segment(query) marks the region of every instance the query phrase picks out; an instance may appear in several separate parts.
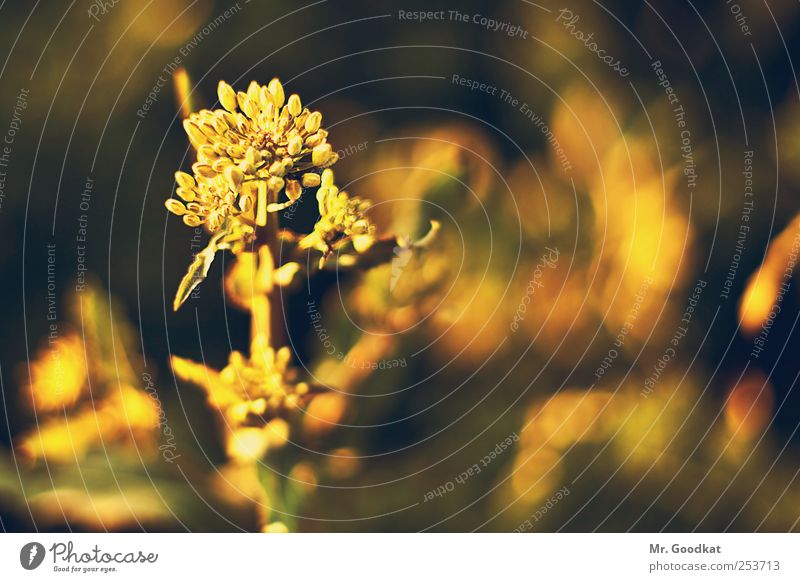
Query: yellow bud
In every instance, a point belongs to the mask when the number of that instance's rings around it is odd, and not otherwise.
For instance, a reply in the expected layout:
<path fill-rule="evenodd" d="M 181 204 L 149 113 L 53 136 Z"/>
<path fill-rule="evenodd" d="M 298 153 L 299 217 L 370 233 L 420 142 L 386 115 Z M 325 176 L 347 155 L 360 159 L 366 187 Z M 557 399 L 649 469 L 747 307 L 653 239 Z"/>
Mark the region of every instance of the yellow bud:
<path fill-rule="evenodd" d="M 195 182 L 194 178 L 190 175 L 184 172 L 179 171 L 175 173 L 175 179 L 179 187 L 186 188 L 191 188 L 195 186 Z"/>
<path fill-rule="evenodd" d="M 256 101 L 259 99 L 259 94 L 261 86 L 254 80 L 248 85 L 247 95 L 251 100 Z"/>
<path fill-rule="evenodd" d="M 198 148 L 202 145 L 208 143 L 208 139 L 204 133 L 199 128 L 196 124 L 186 118 L 183 122 L 184 129 L 195 147 Z"/>
<path fill-rule="evenodd" d="M 251 119 L 256 119 L 260 112 L 260 107 L 258 102 L 246 97 L 242 107 L 242 111 Z"/>
<path fill-rule="evenodd" d="M 331 157 L 333 152 L 332 151 L 331 145 L 326 143 L 319 145 L 312 150 L 312 164 L 315 166 L 323 166 L 327 164 Z"/>
<path fill-rule="evenodd" d="M 230 457 L 237 461 L 244 462 L 252 462 L 258 459 L 266 453 L 269 444 L 266 435 L 259 428 L 246 427 L 234 431 L 230 436 L 226 445 L 227 452 Z"/>
<path fill-rule="evenodd" d="M 329 167 L 336 163 L 339 159 L 339 157 L 338 153 L 334 152 L 332 152 L 326 164 L 325 163 L 325 167 Z"/>
<path fill-rule="evenodd" d="M 300 98 L 297 94 L 292 94 L 288 100 L 288 105 L 289 113 L 294 117 L 300 114 L 302 110 L 302 106 Z"/>
<path fill-rule="evenodd" d="M 274 394 L 269 398 L 268 403 L 268 407 L 273 411 L 278 411 L 281 409 L 283 402 L 283 397 L 277 394 Z"/>
<path fill-rule="evenodd" d="M 247 93 L 239 91 L 237 94 L 237 101 L 240 109 L 248 118 L 252 119 L 257 116 L 258 111 L 258 107 L 250 98 Z"/>
<path fill-rule="evenodd" d="M 303 146 L 303 139 L 299 136 L 294 136 L 289 142 L 287 148 L 289 155 L 294 156 L 298 154 L 301 150 Z"/>
<path fill-rule="evenodd" d="M 217 93 L 220 103 L 224 108 L 230 112 L 235 112 L 237 107 L 236 93 L 230 85 L 224 81 L 219 81 Z"/>
<path fill-rule="evenodd" d="M 293 410 L 297 408 L 299 404 L 299 396 L 296 394 L 288 394 L 285 399 L 285 407 L 290 410 Z"/>
<path fill-rule="evenodd" d="M 175 199 L 170 198 L 165 201 L 165 205 L 168 211 L 178 216 L 183 216 L 186 212 L 186 207 L 179 201 Z"/>
<path fill-rule="evenodd" d="M 299 264 L 295 262 L 288 262 L 273 272 L 273 283 L 282 287 L 289 285 L 300 268 Z"/>
<path fill-rule="evenodd" d="M 273 78 L 270 82 L 268 88 L 270 93 L 272 94 L 275 105 L 278 108 L 282 107 L 285 99 L 284 90 L 281 83 L 277 78 Z"/>
<path fill-rule="evenodd" d="M 248 403 L 244 402 L 239 403 L 235 404 L 229 408 L 228 415 L 231 421 L 235 424 L 242 422 L 247 416 L 248 412 Z"/>
<path fill-rule="evenodd" d="M 319 175 L 315 173 L 307 173 L 302 175 L 302 186 L 310 188 L 319 186 L 321 181 Z"/>
<path fill-rule="evenodd" d="M 317 132 L 321 124 L 322 116 L 320 112 L 316 111 L 308 116 L 305 123 L 305 129 L 309 134 L 313 134 Z"/>
<path fill-rule="evenodd" d="M 180 187 L 176 190 L 176 194 L 182 199 L 187 202 L 193 202 L 196 198 L 196 194 L 194 189 L 189 187 Z"/>
<path fill-rule="evenodd" d="M 227 131 L 231 129 L 227 122 L 223 117 L 217 116 L 212 123 L 213 126 L 217 134 L 222 135 Z"/>
<path fill-rule="evenodd" d="M 208 215 L 207 219 L 207 223 L 208 229 L 212 232 L 216 231 L 221 226 L 222 218 L 218 212 L 214 211 Z"/>
<path fill-rule="evenodd" d="M 259 101 L 261 105 L 262 111 L 269 113 L 270 116 L 273 106 L 273 99 L 271 94 L 266 86 L 261 86 L 259 90 L 258 95 Z"/>
<path fill-rule="evenodd" d="M 236 159 L 239 159 L 244 157 L 246 153 L 245 149 L 242 145 L 238 144 L 234 144 L 227 147 L 225 151 L 229 157 Z"/>
<path fill-rule="evenodd" d="M 185 214 L 182 218 L 184 223 L 188 226 L 193 228 L 200 226 L 203 222 L 201 218 L 196 215 L 192 214 Z"/>
<path fill-rule="evenodd" d="M 322 172 L 321 178 L 321 183 L 323 187 L 329 187 L 333 185 L 334 181 L 334 175 L 333 170 L 327 169 Z"/>
<path fill-rule="evenodd" d="M 324 139 L 320 131 L 306 138 L 305 142 L 308 147 L 312 148 L 322 143 Z"/>
<path fill-rule="evenodd" d="M 361 234 L 353 237 L 353 243 L 355 250 L 359 253 L 364 253 L 373 245 L 374 239 L 371 235 L 367 234 Z"/>

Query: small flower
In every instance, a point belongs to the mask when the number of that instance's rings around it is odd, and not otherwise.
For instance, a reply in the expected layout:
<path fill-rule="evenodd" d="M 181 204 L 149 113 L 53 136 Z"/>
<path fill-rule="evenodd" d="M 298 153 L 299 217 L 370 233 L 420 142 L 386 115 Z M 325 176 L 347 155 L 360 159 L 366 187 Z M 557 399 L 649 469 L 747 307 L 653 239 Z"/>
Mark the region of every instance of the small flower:
<path fill-rule="evenodd" d="M 317 172 L 334 164 L 339 158 L 327 141 L 328 132 L 321 128 L 322 115 L 303 108 L 299 97 L 294 94 L 285 100 L 283 87 L 278 79 L 273 79 L 266 87 L 252 81 L 246 92 L 237 92 L 222 80 L 218 87 L 218 98 L 224 109 L 202 110 L 184 119 L 184 127 L 197 154 L 197 161 L 192 167 L 192 175 L 181 172 L 176 173 L 178 199 L 169 199 L 165 204 L 169 211 L 182 217 L 187 226 L 197 227 L 202 224 L 210 233 L 218 230 L 228 217 L 240 217 L 245 221 L 263 226 L 266 222 L 266 212 L 275 212 L 292 204 L 300 198 L 303 188 L 316 186 L 320 180 Z M 280 193 L 285 193 L 286 201 L 267 204 L 267 199 L 280 200 Z"/>
<path fill-rule="evenodd" d="M 297 380 L 297 369 L 289 367 L 291 352 L 287 346 L 276 351 L 270 347 L 261 347 L 249 359 L 237 351 L 231 352 L 228 365 L 218 372 L 204 365 L 174 356 L 172 360 L 172 366 L 177 376 L 200 386 L 205 390 L 210 405 L 221 412 L 232 430 L 247 427 L 265 428 L 273 419 L 285 417 L 308 402 L 318 390 L 306 383 Z"/>
<path fill-rule="evenodd" d="M 310 403 L 321 390 L 317 387 L 297 380 L 297 370 L 289 366 L 291 351 L 287 346 L 276 350 L 265 345 L 255 346 L 253 357 L 248 359 L 238 351 L 231 352 L 228 365 L 218 371 L 199 363 L 173 356 L 172 365 L 175 374 L 181 379 L 194 383 L 205 390 L 209 404 L 221 413 L 225 421 L 225 449 L 231 460 L 242 463 L 254 462 L 263 456 L 268 450 L 281 447 L 289 440 L 289 426 L 285 418 Z"/>
<path fill-rule="evenodd" d="M 327 169 L 322 172 L 320 187 L 317 192 L 317 198 L 319 205 L 320 219 L 316 224 L 313 232 L 300 241 L 299 246 L 304 249 L 315 248 L 323 253 L 323 260 L 337 247 L 351 241 L 356 251 L 360 253 L 366 251 L 374 242 L 374 227 L 365 215 L 370 206 L 370 202 L 356 197 L 350 197 L 346 191 L 340 191 L 333 181 L 334 177 L 332 170 Z"/>

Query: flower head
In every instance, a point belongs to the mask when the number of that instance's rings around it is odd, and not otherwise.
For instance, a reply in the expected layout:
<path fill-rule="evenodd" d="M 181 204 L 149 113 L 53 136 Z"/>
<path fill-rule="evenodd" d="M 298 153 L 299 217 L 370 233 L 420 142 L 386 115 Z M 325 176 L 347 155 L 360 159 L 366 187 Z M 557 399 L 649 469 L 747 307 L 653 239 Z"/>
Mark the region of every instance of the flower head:
<path fill-rule="evenodd" d="M 180 171 L 176 175 L 178 199 L 171 199 L 166 202 L 167 209 L 182 217 L 187 225 L 195 227 L 203 224 L 209 232 L 217 231 L 228 217 L 235 216 L 263 226 L 266 222 L 266 212 L 275 212 L 299 200 L 304 187 L 317 187 L 320 183 L 319 171 L 332 165 L 339 158 L 327 141 L 328 132 L 321 128 L 322 115 L 303 107 L 296 93 L 285 99 L 284 90 L 278 79 L 273 79 L 266 87 L 252 81 L 246 92 L 237 92 L 228 84 L 221 80 L 218 86 L 218 97 L 223 109 L 203 110 L 191 114 L 184 122 L 184 127 L 197 154 L 197 161 L 192 167 L 192 175 Z M 280 200 L 280 193 L 285 193 L 285 201 L 268 203 L 267 199 Z"/>
<path fill-rule="evenodd" d="M 297 381 L 297 370 L 288 366 L 292 354 L 287 346 L 276 350 L 269 347 L 260 349 L 249 359 L 237 351 L 231 352 L 228 365 L 218 372 L 206 366 L 175 356 L 172 361 L 174 372 L 181 378 L 199 385 L 205 390 L 210 405 L 220 411 L 233 429 L 244 427 L 262 427 L 275 418 L 283 417 L 297 409 L 312 398 L 315 391 L 308 383 Z"/>

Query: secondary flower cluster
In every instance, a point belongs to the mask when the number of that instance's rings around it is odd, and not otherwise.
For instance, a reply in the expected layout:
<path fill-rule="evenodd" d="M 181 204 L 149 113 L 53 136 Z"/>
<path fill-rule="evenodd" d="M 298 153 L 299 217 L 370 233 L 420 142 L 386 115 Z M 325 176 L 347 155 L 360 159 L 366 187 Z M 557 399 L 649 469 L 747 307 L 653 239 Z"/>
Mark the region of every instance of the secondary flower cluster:
<path fill-rule="evenodd" d="M 209 405 L 220 413 L 224 423 L 226 452 L 231 459 L 240 462 L 252 462 L 260 458 L 268 449 L 279 448 L 287 442 L 289 429 L 286 419 L 294 412 L 306 406 L 322 389 L 299 380 L 297 369 L 289 366 L 291 355 L 289 348 L 283 347 L 276 351 L 272 347 L 260 346 L 249 359 L 238 351 L 231 352 L 228 365 L 219 371 L 203 364 L 175 356 L 172 357 L 172 367 L 177 376 L 199 386 L 204 390 Z"/>
<path fill-rule="evenodd" d="M 321 175 L 321 185 L 317 193 L 317 198 L 319 207 L 320 219 L 315 226 L 314 231 L 300 242 L 300 248 L 314 248 L 322 252 L 324 258 L 336 247 L 337 243 L 344 242 L 351 240 L 356 251 L 364 252 L 374 243 L 374 228 L 365 216 L 365 212 L 370 207 L 370 203 L 357 197 L 350 197 L 346 191 L 340 191 L 334 183 L 334 176 L 332 170 L 326 168 Z"/>
<path fill-rule="evenodd" d="M 313 390 L 306 382 L 298 382 L 296 369 L 288 366 L 291 356 L 289 348 L 283 347 L 276 351 L 266 346 L 249 358 L 237 351 L 231 352 L 228 365 L 218 372 L 204 365 L 176 356 L 172 358 L 173 368 L 178 376 L 199 385 L 205 390 L 209 404 L 223 413 L 230 426 L 261 426 L 273 419 L 296 409 L 312 396 Z"/>

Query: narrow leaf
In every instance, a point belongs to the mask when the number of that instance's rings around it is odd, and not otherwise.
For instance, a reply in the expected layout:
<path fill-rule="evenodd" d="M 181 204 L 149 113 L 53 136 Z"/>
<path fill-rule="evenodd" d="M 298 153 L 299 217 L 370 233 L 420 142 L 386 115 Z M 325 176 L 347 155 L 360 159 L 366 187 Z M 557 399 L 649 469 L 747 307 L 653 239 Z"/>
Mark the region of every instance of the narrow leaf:
<path fill-rule="evenodd" d="M 173 304 L 174 311 L 177 311 L 180 307 L 188 298 L 192 292 L 207 276 L 216 253 L 219 248 L 218 243 L 228 232 L 223 230 L 211 238 L 206 248 L 196 254 L 194 259 L 180 283 Z"/>

